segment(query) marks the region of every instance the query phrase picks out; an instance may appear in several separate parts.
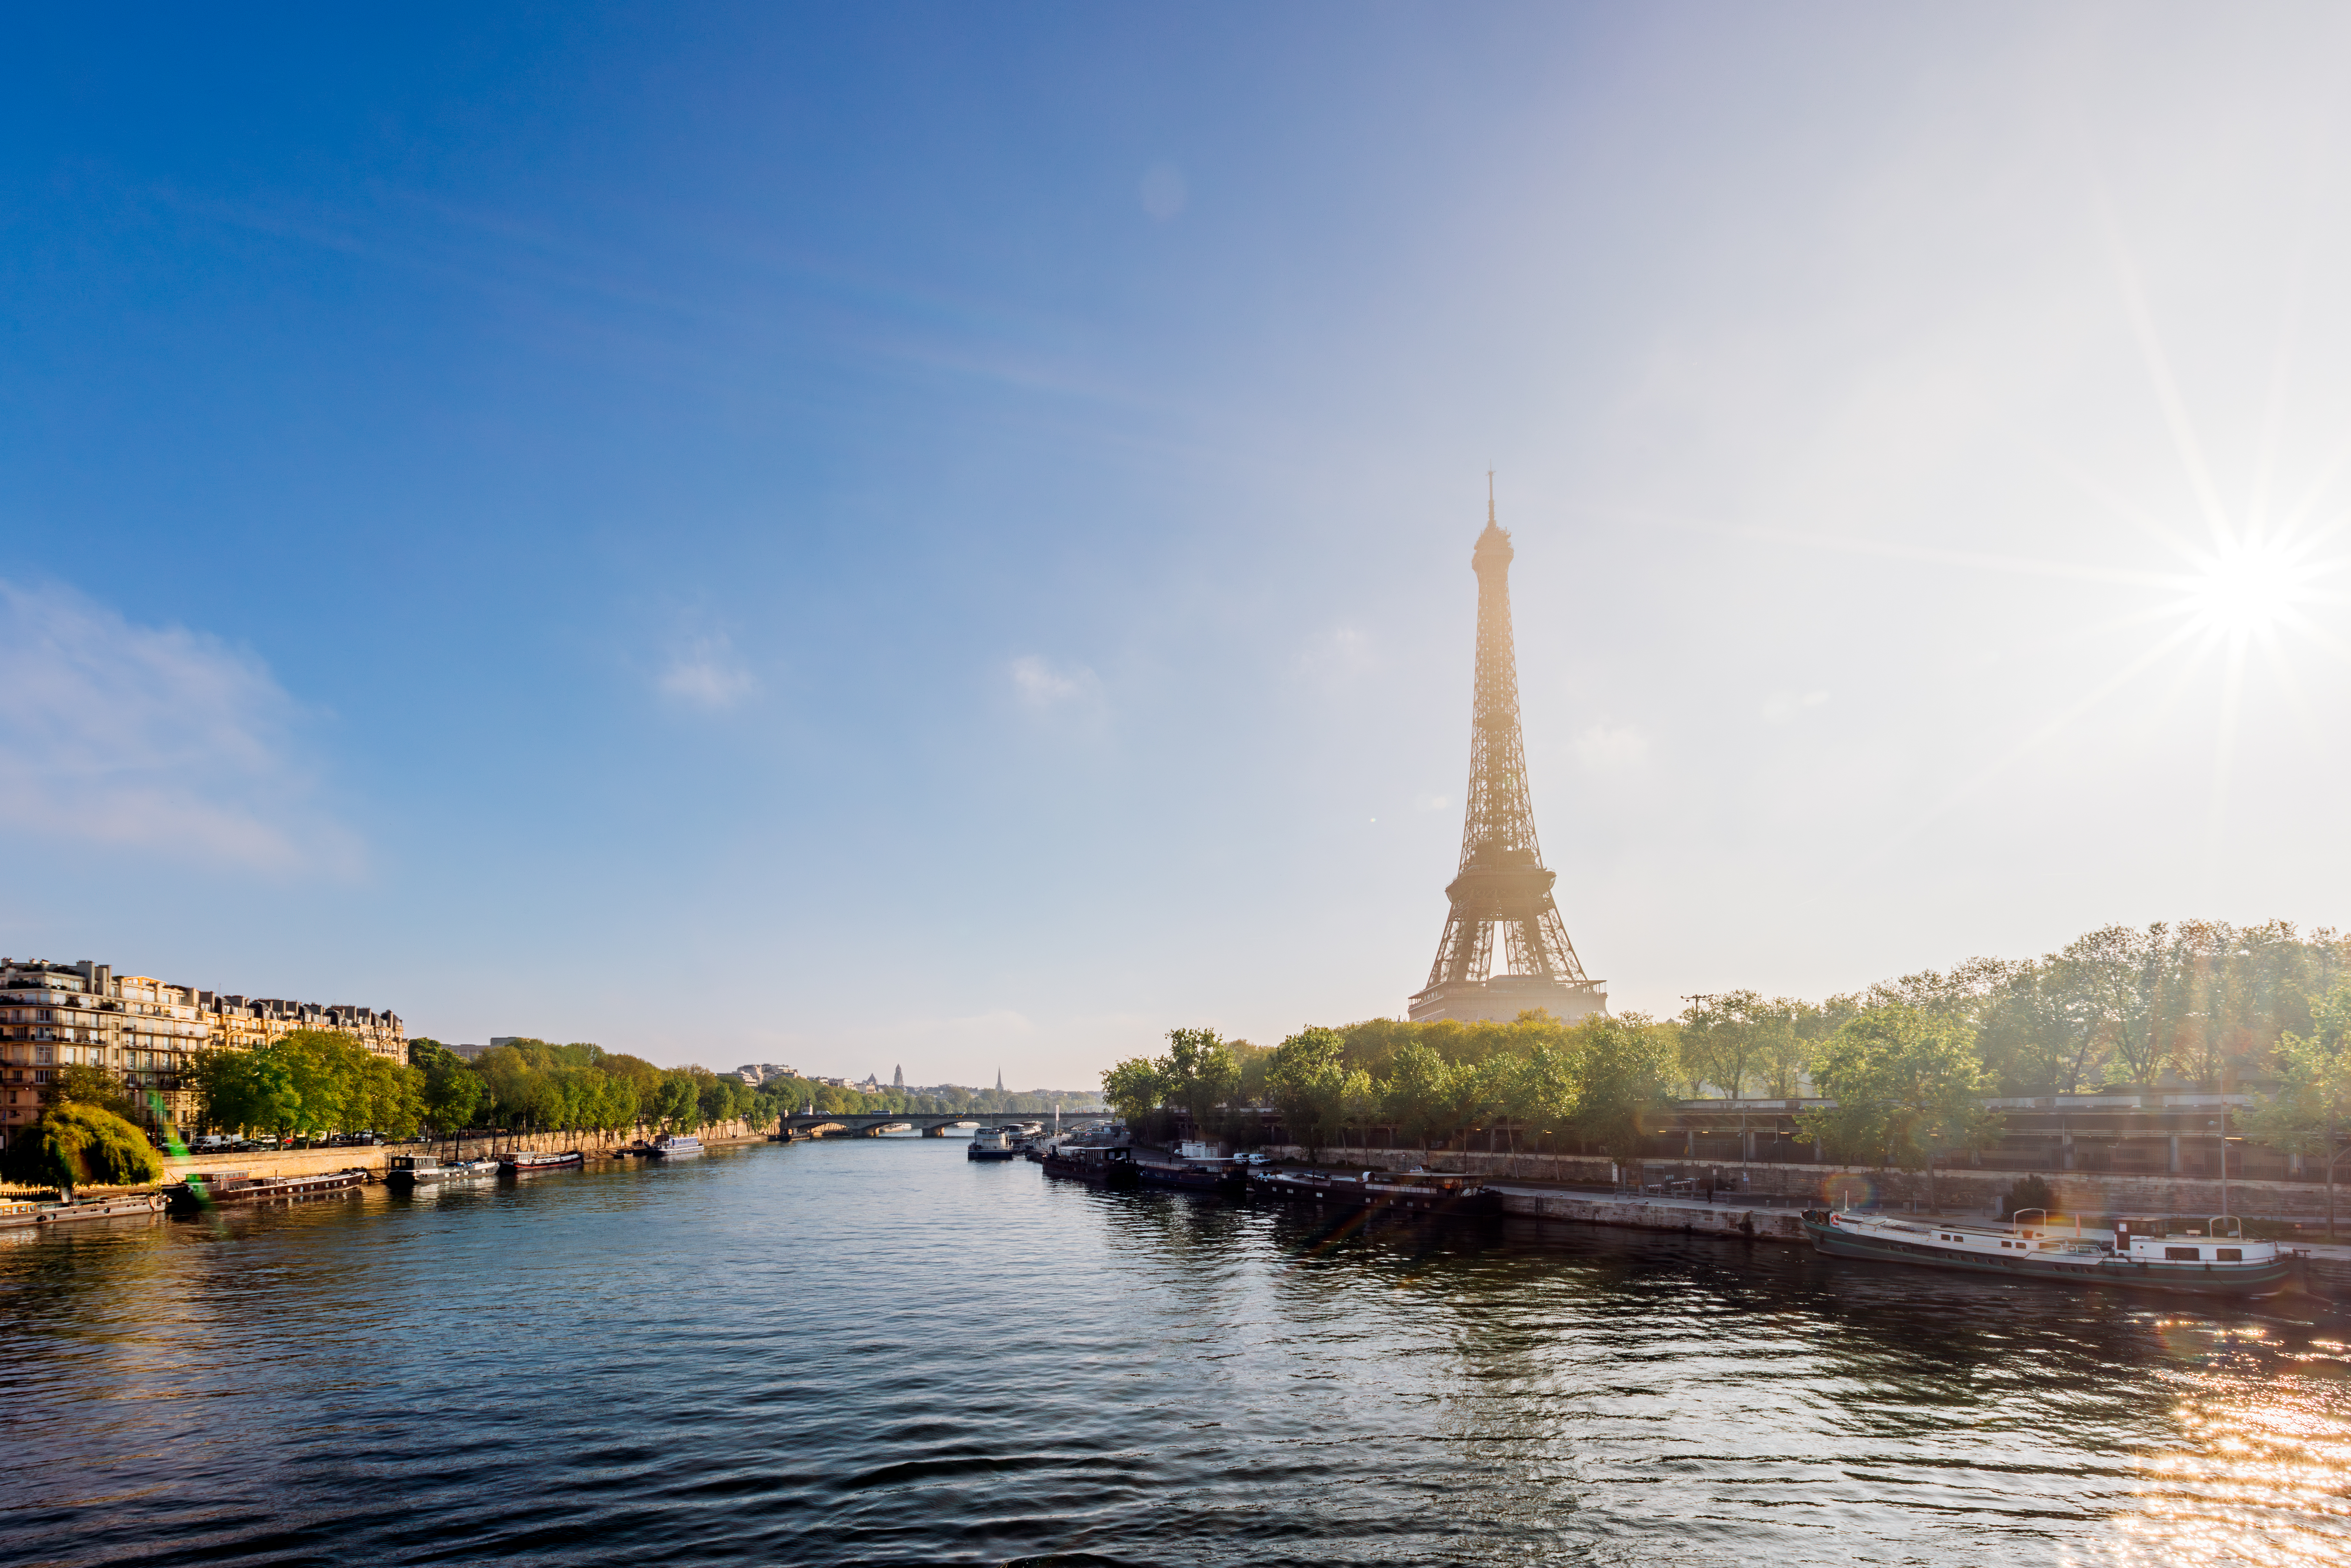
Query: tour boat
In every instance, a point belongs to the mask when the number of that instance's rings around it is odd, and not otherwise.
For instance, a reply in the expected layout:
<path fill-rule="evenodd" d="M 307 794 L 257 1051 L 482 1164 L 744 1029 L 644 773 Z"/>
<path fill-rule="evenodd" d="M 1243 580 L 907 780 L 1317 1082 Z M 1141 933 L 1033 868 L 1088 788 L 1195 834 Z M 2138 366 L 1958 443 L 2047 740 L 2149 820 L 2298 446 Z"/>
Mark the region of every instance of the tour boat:
<path fill-rule="evenodd" d="M 698 1138 L 689 1134 L 669 1134 L 656 1137 L 649 1153 L 655 1157 L 680 1157 L 699 1155 L 704 1152 L 704 1146 Z"/>
<path fill-rule="evenodd" d="M 1048 1150 L 1040 1163 L 1047 1174 L 1113 1189 L 1131 1189 L 1140 1186 L 1140 1176 L 1130 1148 L 1059 1145 Z"/>
<path fill-rule="evenodd" d="M 162 1190 L 169 1207 L 179 1212 L 293 1201 L 352 1191 L 366 1184 L 370 1175 L 364 1168 L 354 1167 L 307 1175 L 253 1177 L 243 1172 L 193 1173 L 185 1180 Z"/>
<path fill-rule="evenodd" d="M 2118 1285 L 2194 1295 L 2256 1296 L 2273 1293 L 2289 1282 L 2294 1256 L 2275 1243 L 2243 1238 L 2241 1222 L 2223 1216 L 2201 1229 L 2172 1234 L 2159 1222 L 2124 1222 L 2112 1231 L 2026 1222 L 1997 1227 L 1840 1210 L 1806 1210 L 1804 1229 L 1817 1250 L 1828 1255 L 2022 1278 Z"/>
<path fill-rule="evenodd" d="M 576 1149 L 563 1152 L 514 1152 L 497 1156 L 497 1162 L 502 1171 L 516 1176 L 533 1175 L 559 1169 L 581 1167 L 585 1163 L 581 1152 Z"/>
<path fill-rule="evenodd" d="M 1016 1140 L 1017 1131 L 1011 1128 L 998 1127 L 979 1130 L 974 1136 L 967 1149 L 967 1159 L 977 1161 L 1011 1160 L 1019 1156 L 1020 1150 Z"/>
<path fill-rule="evenodd" d="M 1500 1213 L 1500 1197 L 1471 1176 L 1439 1173 L 1364 1171 L 1354 1176 L 1306 1170 L 1251 1169 L 1248 1174 L 1249 1191 L 1254 1195 L 1327 1206 L 1453 1217 L 1484 1217 Z"/>

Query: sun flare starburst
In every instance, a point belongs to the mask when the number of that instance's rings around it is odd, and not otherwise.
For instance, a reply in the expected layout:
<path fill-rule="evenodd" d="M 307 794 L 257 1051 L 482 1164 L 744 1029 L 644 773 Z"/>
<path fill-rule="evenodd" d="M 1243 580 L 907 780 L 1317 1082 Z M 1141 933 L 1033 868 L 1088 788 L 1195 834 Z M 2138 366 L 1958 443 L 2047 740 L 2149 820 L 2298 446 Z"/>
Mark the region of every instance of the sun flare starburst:
<path fill-rule="evenodd" d="M 2181 608 L 2196 629 L 2238 641 L 2268 632 L 2300 619 L 2300 608 L 2315 598 L 2325 569 L 2307 560 L 2306 554 L 2273 540 L 2228 538 L 2210 552 L 2199 552 L 2193 573 L 2184 580 Z"/>

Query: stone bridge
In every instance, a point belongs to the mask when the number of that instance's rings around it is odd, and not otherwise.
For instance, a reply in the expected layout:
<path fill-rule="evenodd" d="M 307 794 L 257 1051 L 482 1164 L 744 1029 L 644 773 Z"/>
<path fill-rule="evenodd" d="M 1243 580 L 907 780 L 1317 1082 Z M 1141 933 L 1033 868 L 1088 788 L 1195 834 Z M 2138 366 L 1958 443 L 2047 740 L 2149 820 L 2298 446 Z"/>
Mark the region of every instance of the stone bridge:
<path fill-rule="evenodd" d="M 785 1139 L 829 1134 L 879 1136 L 887 1129 L 904 1127 L 917 1130 L 925 1137 L 944 1137 L 950 1129 L 1036 1123 L 1050 1131 L 1051 1118 L 1015 1113 L 977 1116 L 969 1113 L 798 1113 L 780 1116 L 778 1131 Z M 1062 1128 L 1068 1132 L 1102 1117 L 1063 1118 Z"/>

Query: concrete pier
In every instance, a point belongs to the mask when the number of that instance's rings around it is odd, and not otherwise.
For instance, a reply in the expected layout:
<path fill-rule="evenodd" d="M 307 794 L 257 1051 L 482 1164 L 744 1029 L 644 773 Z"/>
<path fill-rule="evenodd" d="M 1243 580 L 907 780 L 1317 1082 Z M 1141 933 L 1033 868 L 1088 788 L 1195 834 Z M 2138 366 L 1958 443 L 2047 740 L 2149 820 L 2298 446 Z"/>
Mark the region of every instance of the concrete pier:
<path fill-rule="evenodd" d="M 1736 1201 L 1716 1202 L 1627 1195 L 1579 1193 L 1489 1181 L 1489 1187 L 1501 1195 L 1504 1212 L 1509 1215 L 1653 1231 L 1729 1237 L 1808 1245 L 1802 1225 L 1800 1209 L 1764 1207 Z"/>

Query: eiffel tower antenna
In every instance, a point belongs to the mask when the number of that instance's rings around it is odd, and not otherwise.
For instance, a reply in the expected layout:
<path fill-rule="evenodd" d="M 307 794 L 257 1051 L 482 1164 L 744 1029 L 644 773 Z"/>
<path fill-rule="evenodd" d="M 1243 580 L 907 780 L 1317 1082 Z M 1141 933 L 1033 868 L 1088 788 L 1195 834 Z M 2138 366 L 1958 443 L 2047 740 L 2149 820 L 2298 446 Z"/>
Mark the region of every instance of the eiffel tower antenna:
<path fill-rule="evenodd" d="M 1587 978 L 1552 894 L 1556 874 L 1543 867 L 1532 817 L 1520 727 L 1508 578 L 1514 553 L 1510 535 L 1496 520 L 1493 472 L 1489 470 L 1489 519 L 1474 548 L 1471 565 L 1479 583 L 1469 780 L 1460 862 L 1448 888 L 1449 914 L 1426 987 L 1410 1000 L 1411 1019 L 1510 1019 L 1524 1009 L 1543 1008 L 1568 1023 L 1606 1008 L 1604 983 Z M 1492 975 L 1496 932 L 1501 935 L 1506 967 L 1503 975 Z"/>

